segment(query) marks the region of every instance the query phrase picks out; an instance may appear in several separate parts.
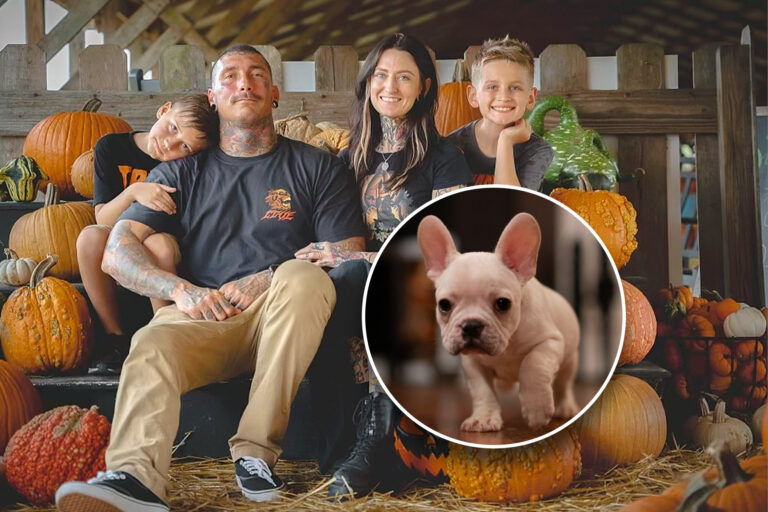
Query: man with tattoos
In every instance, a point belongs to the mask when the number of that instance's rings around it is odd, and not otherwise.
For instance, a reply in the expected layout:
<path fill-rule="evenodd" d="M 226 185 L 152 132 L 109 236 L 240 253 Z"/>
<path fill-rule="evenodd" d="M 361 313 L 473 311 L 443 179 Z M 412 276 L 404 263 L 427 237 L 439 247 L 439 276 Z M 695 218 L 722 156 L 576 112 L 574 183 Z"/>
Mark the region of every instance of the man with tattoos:
<path fill-rule="evenodd" d="M 139 293 L 172 301 L 174 305 L 160 309 L 150 323 L 135 334 L 121 374 L 105 471 L 87 483 L 71 482 L 61 485 L 55 498 L 59 511 L 167 511 L 166 495 L 172 443 L 178 428 L 181 393 L 247 372 L 254 374 L 249 399 L 235 435 L 229 440 L 238 485 L 249 501 L 273 500 L 284 483 L 271 471 L 278 457 L 293 398 L 317 351 L 313 372 L 339 352 L 336 348 L 323 354 L 321 339 L 334 309 L 342 300 L 328 274 L 316 265 L 293 259 L 293 253 L 314 240 L 331 240 L 330 245 L 340 251 L 360 251 L 364 247 L 361 215 L 352 178 L 332 155 L 275 134 L 272 115 L 279 95 L 266 59 L 249 45 L 238 45 L 225 50 L 214 65 L 208 97 L 220 118 L 220 147 L 156 167 L 146 180 L 175 188 L 176 214 L 170 215 L 134 203 L 121 217 L 110 235 L 102 267 L 123 286 Z M 183 263 L 178 276 L 162 271 L 141 244 L 154 232 L 172 233 L 179 241 Z M 346 353 L 350 384 L 354 375 Z"/>

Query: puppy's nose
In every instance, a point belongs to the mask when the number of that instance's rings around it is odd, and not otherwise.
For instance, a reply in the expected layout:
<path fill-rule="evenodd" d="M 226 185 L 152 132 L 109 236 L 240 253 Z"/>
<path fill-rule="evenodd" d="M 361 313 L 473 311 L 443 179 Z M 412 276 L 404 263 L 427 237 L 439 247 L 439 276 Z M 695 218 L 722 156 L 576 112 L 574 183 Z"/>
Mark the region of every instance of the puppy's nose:
<path fill-rule="evenodd" d="M 465 339 L 469 339 L 478 338 L 481 334 L 484 328 L 484 324 L 478 320 L 469 320 L 463 324 L 462 329 L 462 337 Z"/>

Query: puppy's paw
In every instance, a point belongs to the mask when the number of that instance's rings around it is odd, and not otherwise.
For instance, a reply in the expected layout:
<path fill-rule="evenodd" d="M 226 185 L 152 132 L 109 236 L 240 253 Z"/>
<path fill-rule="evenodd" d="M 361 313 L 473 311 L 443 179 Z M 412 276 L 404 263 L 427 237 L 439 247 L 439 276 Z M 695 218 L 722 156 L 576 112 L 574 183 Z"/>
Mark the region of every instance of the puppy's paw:
<path fill-rule="evenodd" d="M 569 397 L 562 399 L 555 409 L 555 417 L 566 419 L 571 418 L 577 414 L 580 409 L 572 396 L 567 396 Z"/>
<path fill-rule="evenodd" d="M 555 411 L 554 406 L 551 402 L 547 403 L 536 403 L 534 402 L 532 406 L 529 404 L 523 404 L 521 407 L 521 413 L 529 428 L 533 430 L 546 426 L 551 420 Z"/>
<path fill-rule="evenodd" d="M 480 432 L 493 432 L 501 430 L 503 423 L 500 412 L 492 412 L 490 413 L 474 414 L 462 422 L 461 431 Z"/>

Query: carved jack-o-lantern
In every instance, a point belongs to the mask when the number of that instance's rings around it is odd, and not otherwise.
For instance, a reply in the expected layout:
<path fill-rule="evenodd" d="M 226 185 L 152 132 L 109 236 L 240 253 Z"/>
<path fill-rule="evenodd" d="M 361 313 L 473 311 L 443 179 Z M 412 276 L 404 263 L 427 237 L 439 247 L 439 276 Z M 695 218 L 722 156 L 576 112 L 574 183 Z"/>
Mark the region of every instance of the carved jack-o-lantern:
<path fill-rule="evenodd" d="M 395 429 L 394 436 L 394 444 L 395 450 L 406 467 L 415 471 L 422 477 L 430 482 L 437 484 L 448 482 L 446 467 L 446 458 L 448 454 L 449 446 L 447 441 L 422 430 L 407 417 L 403 416 Z"/>

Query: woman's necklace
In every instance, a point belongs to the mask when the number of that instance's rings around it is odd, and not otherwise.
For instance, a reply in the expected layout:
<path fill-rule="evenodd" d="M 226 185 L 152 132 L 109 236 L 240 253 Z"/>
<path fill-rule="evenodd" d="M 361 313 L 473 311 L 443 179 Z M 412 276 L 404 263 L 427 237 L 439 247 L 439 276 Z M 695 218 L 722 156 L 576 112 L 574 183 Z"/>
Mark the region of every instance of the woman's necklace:
<path fill-rule="evenodd" d="M 381 165 L 381 169 L 386 172 L 389 168 L 389 164 L 388 163 L 389 159 L 398 151 L 390 153 L 388 157 L 383 157 L 383 162 Z"/>

